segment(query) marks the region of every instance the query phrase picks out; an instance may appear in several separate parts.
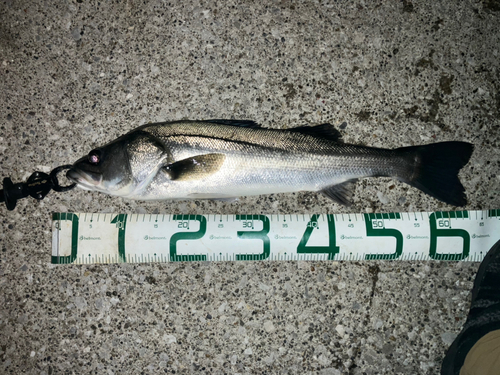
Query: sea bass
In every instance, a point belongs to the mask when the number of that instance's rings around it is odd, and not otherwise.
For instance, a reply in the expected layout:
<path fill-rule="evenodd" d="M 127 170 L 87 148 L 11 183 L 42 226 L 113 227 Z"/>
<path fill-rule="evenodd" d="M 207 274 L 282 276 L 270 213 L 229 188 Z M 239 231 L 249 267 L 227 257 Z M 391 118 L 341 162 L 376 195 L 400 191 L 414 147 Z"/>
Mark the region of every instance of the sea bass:
<path fill-rule="evenodd" d="M 384 176 L 392 177 L 417 188 L 435 198 L 454 206 L 466 205 L 465 191 L 458 178 L 458 172 L 468 162 L 473 150 L 473 145 L 465 142 L 446 142 L 392 149 L 374 148 L 343 143 L 340 139 L 340 133 L 331 125 L 304 126 L 285 130 L 266 129 L 252 121 L 222 120 L 201 121 L 179 121 L 144 125 L 99 148 L 93 150 L 86 156 L 77 161 L 67 173 L 67 177 L 80 187 L 130 199 L 144 200 L 191 199 L 230 199 L 241 196 L 308 191 L 320 192 L 339 203 L 349 206 L 353 183 L 359 178 Z"/>

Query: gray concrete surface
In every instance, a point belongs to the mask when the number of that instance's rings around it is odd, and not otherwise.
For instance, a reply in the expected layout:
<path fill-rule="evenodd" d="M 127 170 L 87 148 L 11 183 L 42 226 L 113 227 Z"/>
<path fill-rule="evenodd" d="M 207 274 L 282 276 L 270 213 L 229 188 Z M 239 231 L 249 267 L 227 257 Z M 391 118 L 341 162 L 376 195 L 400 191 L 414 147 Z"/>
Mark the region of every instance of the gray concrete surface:
<path fill-rule="evenodd" d="M 500 104 L 500 3 L 496 1 L 243 1 L 24 1 L 2 0 L 0 4 L 0 176 L 24 181 L 34 170 L 47 171 L 85 155 L 91 149 L 145 123 L 170 120 L 221 118 L 253 119 L 268 127 L 285 128 L 328 121 L 341 128 L 346 142 L 391 147 L 460 139 L 477 145 L 471 161 L 461 174 L 470 201 L 466 209 L 500 208 L 499 144 Z M 291 213 L 429 211 L 455 209 L 390 179 L 363 180 L 357 185 L 354 206 L 343 208 L 314 193 L 306 193 L 242 198 L 238 203 L 210 202 L 132 202 L 78 190 L 62 194 L 52 193 L 40 203 L 26 199 L 12 213 L 0 207 L 0 373 L 25 374 L 203 374 L 438 374 L 443 355 L 464 322 L 477 264 L 434 262 L 274 262 L 142 264 L 138 265 L 51 266 L 51 212 L 212 213 Z"/>

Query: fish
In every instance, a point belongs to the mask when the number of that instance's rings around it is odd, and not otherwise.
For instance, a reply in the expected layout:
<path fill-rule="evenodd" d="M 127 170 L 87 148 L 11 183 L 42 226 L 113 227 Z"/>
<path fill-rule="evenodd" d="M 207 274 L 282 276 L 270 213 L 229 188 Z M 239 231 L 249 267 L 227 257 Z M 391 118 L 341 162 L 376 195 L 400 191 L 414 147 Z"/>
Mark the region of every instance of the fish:
<path fill-rule="evenodd" d="M 337 203 L 348 206 L 352 203 L 354 184 L 362 177 L 390 177 L 408 184 L 441 201 L 454 206 L 464 206 L 467 202 L 465 190 L 458 177 L 459 171 L 469 162 L 474 146 L 468 142 L 452 141 L 388 149 L 370 147 L 344 143 L 338 130 L 329 123 L 285 129 L 265 128 L 253 121 L 212 119 L 195 121 L 186 120 L 143 125 L 96 149 L 75 162 L 67 173 L 67 177 L 81 188 L 135 200 L 174 200 L 205 199 L 229 200 L 245 196 L 306 191 L 320 192 Z"/>

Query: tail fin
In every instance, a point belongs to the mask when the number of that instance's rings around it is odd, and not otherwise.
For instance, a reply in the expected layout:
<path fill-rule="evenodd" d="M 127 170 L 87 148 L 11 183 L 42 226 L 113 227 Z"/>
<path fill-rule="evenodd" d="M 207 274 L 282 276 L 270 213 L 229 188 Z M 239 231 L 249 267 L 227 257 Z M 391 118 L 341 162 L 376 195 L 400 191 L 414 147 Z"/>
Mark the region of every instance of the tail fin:
<path fill-rule="evenodd" d="M 417 188 L 435 198 L 451 205 L 458 206 L 464 206 L 467 202 L 465 194 L 465 190 L 458 178 L 458 173 L 468 162 L 473 151 L 473 145 L 465 142 L 444 142 L 427 145 L 398 148 L 395 150 L 403 153 L 412 158 L 415 167 L 411 176 L 403 181 Z"/>

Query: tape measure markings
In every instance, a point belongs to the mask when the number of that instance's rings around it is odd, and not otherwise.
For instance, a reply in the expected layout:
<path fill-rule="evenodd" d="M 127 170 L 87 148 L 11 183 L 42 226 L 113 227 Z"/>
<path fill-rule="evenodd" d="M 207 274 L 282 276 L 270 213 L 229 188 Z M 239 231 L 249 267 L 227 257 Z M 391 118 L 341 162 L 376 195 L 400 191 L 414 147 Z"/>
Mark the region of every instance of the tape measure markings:
<path fill-rule="evenodd" d="M 360 260 L 383 259 L 418 260 L 455 260 L 482 261 L 486 251 L 500 238 L 500 210 L 414 213 L 326 214 L 293 215 L 195 215 L 56 213 L 53 218 L 53 263 L 95 263 L 140 262 L 256 260 Z"/>

